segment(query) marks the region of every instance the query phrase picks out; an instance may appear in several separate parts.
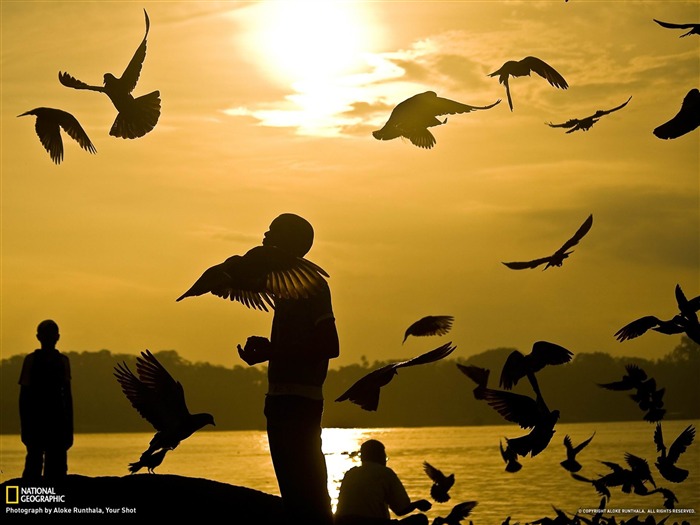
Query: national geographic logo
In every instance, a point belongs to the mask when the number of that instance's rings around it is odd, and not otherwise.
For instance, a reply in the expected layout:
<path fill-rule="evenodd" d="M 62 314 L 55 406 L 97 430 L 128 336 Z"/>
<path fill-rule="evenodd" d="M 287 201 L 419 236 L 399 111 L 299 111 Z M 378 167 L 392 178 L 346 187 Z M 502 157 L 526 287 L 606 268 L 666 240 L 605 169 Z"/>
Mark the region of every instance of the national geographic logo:
<path fill-rule="evenodd" d="M 6 504 L 19 504 L 19 486 L 6 486 L 6 493 L 5 500 Z"/>
<path fill-rule="evenodd" d="M 56 494 L 54 487 L 30 487 L 6 486 L 6 493 L 5 498 L 6 504 L 33 503 L 65 503 L 65 495 Z"/>

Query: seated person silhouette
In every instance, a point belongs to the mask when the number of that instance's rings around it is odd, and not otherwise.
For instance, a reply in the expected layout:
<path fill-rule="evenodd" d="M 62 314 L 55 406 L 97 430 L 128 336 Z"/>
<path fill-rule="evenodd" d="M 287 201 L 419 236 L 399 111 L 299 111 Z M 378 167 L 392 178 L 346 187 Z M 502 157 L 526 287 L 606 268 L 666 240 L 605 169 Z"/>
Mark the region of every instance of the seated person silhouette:
<path fill-rule="evenodd" d="M 372 439 L 363 443 L 360 449 L 361 465 L 354 467 L 347 471 L 341 483 L 335 521 L 336 525 L 387 525 L 397 523 L 405 525 L 428 525 L 428 518 L 423 514 L 414 514 L 399 520 L 391 519 L 389 509 L 398 516 L 404 516 L 416 510 L 427 511 L 432 507 L 431 503 L 425 499 L 417 500 L 412 502 L 397 474 L 390 468 L 386 466 L 387 458 L 384 445 L 380 441 Z"/>
<path fill-rule="evenodd" d="M 20 411 L 21 439 L 27 450 L 23 479 L 37 481 L 43 477 L 48 480 L 59 480 L 67 475 L 67 452 L 73 443 L 73 414 L 69 358 L 58 351 L 55 346 L 60 337 L 58 325 L 53 320 L 45 320 L 38 325 L 36 337 L 41 342 L 41 347 L 25 357 L 19 380 L 20 388 L 19 405 Z"/>

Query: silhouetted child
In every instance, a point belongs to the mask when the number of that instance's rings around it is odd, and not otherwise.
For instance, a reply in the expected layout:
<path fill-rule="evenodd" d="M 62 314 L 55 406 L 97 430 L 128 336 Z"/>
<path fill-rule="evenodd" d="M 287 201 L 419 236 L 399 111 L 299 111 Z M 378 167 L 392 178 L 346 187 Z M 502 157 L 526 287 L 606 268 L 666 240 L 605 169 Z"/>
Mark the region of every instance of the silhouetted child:
<path fill-rule="evenodd" d="M 427 511 L 433 505 L 426 499 L 417 500 L 412 502 L 397 474 L 390 468 L 386 466 L 387 458 L 384 445 L 380 441 L 371 439 L 363 443 L 360 448 L 361 466 L 352 467 L 345 475 L 341 483 L 335 521 L 336 525 L 388 525 L 394 523 L 400 523 L 406 525 L 428 525 L 428 517 L 423 514 L 415 514 L 400 520 L 391 520 L 389 508 L 398 516 L 404 516 L 416 510 Z"/>
<path fill-rule="evenodd" d="M 327 469 L 321 445 L 321 423 L 323 408 L 323 386 L 327 373 L 330 359 L 339 356 L 339 344 L 329 287 L 324 283 L 323 289 L 306 299 L 276 299 L 270 339 L 251 335 L 243 348 L 238 344 L 238 351 L 242 359 L 251 366 L 268 360 L 268 390 L 265 401 L 265 412 L 270 452 L 284 506 L 292 525 L 332 525 L 333 517 L 327 485 Z M 264 236 L 263 245 L 276 247 L 302 258 L 312 246 L 314 234 L 311 224 L 297 215 L 286 213 L 275 218 Z"/>
<path fill-rule="evenodd" d="M 26 356 L 24 360 L 19 380 L 20 388 L 19 404 L 20 408 L 21 438 L 27 450 L 23 479 L 38 480 L 43 476 L 48 480 L 56 480 L 65 477 L 67 473 L 67 450 L 73 445 L 73 417 L 70 366 L 68 357 L 60 353 L 55 346 L 60 336 L 58 326 L 53 320 L 44 320 L 38 326 L 36 335 L 41 344 L 41 348 Z"/>

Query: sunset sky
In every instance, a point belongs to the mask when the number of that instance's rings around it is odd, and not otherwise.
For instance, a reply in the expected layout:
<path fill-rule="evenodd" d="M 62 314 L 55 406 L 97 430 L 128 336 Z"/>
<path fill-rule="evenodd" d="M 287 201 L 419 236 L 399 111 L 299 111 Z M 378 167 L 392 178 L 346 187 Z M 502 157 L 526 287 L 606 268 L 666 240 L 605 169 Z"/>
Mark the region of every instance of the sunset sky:
<path fill-rule="evenodd" d="M 271 220 L 284 211 L 302 215 L 314 225 L 317 240 L 307 257 L 328 271 L 342 352 L 335 365 L 415 356 L 450 340 L 458 347 L 453 357 L 466 357 L 498 346 L 529 350 L 536 340 L 552 341 L 577 353 L 600 351 L 651 358 L 667 354 L 681 339 L 652 332 L 621 344 L 612 335 L 621 327 L 644 314 L 669 319 L 678 311 L 673 288 L 679 283 L 689 298 L 700 294 L 700 129 L 666 142 L 651 132 L 676 114 L 687 91 L 700 86 L 700 37 L 658 26 L 652 19 L 678 23 L 700 22 L 699 2 L 594 0 L 421 2 L 34 2 L 2 0 L 2 228 L 1 357 L 33 351 L 37 323 L 51 317 L 61 328 L 60 350 L 129 353 L 173 349 L 186 359 L 225 365 L 243 364 L 234 349 L 250 335 L 268 335 L 272 316 L 211 295 L 175 301 L 206 268 L 259 244 Z M 57 81 L 62 70 L 88 83 L 101 85 L 104 72 L 120 76 L 145 34 L 144 7 L 150 18 L 147 54 L 134 96 L 160 90 L 163 111 L 155 129 L 141 139 L 125 140 L 108 136 L 117 111 L 104 94 L 66 88 Z M 450 116 L 446 124 L 432 129 L 438 144 L 428 151 L 402 140 L 378 141 L 372 136 L 402 99 L 427 91 L 476 107 L 503 101 L 492 109 Z M 34 117 L 16 115 L 40 106 L 63 109 L 78 118 L 98 151 L 92 156 L 64 134 L 65 158 L 54 165 L 34 132 Z M 489 74 L 506 62 L 531 55 L 543 59 L 563 75 L 570 89 L 555 89 L 538 75 L 511 79 L 514 112 L 509 111 L 503 86 Z M 561 268 L 514 271 L 500 263 L 549 256 L 568 239 L 591 213 L 594 226 Z M 452 333 L 440 338 L 410 338 L 402 347 L 403 331 L 420 316 L 454 314 Z M 617 106 L 632 96 L 628 106 L 603 118 L 588 131 L 571 132 L 547 126 Z"/>

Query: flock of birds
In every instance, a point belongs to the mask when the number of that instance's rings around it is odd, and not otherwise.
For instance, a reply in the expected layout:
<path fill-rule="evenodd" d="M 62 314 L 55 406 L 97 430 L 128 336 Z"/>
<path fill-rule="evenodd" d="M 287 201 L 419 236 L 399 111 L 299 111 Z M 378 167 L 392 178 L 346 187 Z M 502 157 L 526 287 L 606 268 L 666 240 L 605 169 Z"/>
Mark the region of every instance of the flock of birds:
<path fill-rule="evenodd" d="M 490 370 L 470 365 L 456 364 L 460 371 L 476 384 L 472 395 L 492 407 L 506 420 L 529 432 L 498 443 L 506 472 L 516 473 L 522 469 L 521 458 L 537 456 L 550 445 L 560 413 L 547 407 L 536 376 L 545 367 L 569 363 L 573 352 L 551 342 L 537 341 L 528 355 L 513 350 L 502 367 L 499 390 L 488 386 Z M 256 246 L 243 255 L 235 255 L 205 271 L 176 301 L 209 293 L 260 310 L 274 309 L 275 300 L 309 298 L 328 275 L 320 266 L 271 246 Z M 128 465 L 131 473 L 144 469 L 151 473 L 181 442 L 205 426 L 215 424 L 212 414 L 189 412 L 182 387 L 147 349 L 136 359 L 136 374 L 124 362 L 115 366 L 114 375 L 131 405 L 157 431 L 138 460 Z M 120 78 L 105 73 L 103 86 L 89 85 L 64 72 L 59 73 L 60 84 L 75 89 L 106 93 L 118 112 L 109 135 L 127 139 L 140 138 L 155 128 L 160 115 L 160 95 L 158 90 L 136 98 L 131 94 L 136 87 L 146 55 L 146 45 L 150 22 L 144 9 L 146 28 L 144 38 Z M 628 365 L 621 380 L 598 385 L 610 391 L 628 391 L 647 421 L 657 424 L 652 437 L 659 453 L 655 465 L 662 478 L 672 483 L 683 483 L 689 472 L 676 464 L 695 438 L 695 427 L 689 425 L 667 448 L 661 422 L 664 416 L 663 397 L 665 390 L 636 365 Z M 581 475 L 582 466 L 577 457 L 594 439 L 594 435 L 575 446 L 568 435 L 564 437 L 565 458 L 560 462 L 574 480 L 591 485 L 602 498 L 600 506 L 603 510 L 618 486 L 622 492 L 643 495 L 661 494 L 665 508 L 673 509 L 678 500 L 670 489 L 656 486 L 647 460 L 628 452 L 624 457 L 625 465 L 602 460 L 610 472 L 593 478 Z M 428 128 L 446 123 L 436 117 L 494 108 L 501 100 L 485 106 L 472 106 L 446 99 L 429 90 L 397 104 L 383 128 L 373 132 L 375 139 L 389 140 L 402 136 L 418 147 L 429 149 L 437 142 Z M 413 358 L 382 366 L 360 378 L 335 401 L 348 401 L 369 412 L 378 410 L 381 389 L 390 383 L 400 368 L 431 364 L 452 354 L 457 347 L 449 343 Z M 636 338 L 651 329 L 664 334 L 684 334 L 700 345 L 700 296 L 688 300 L 678 284 L 675 291 L 679 312 L 667 321 L 651 315 L 633 321 L 614 334 L 619 341 Z M 63 160 L 62 129 L 90 154 L 97 151 L 75 116 L 60 109 L 40 107 L 21 114 L 36 116 L 36 133 L 55 164 Z M 514 111 L 509 79 L 536 73 L 556 88 L 565 89 L 569 86 L 561 74 L 542 60 L 531 56 L 518 61 L 508 61 L 490 75 L 504 85 L 509 106 Z M 653 131 L 658 138 L 674 139 L 700 127 L 700 92 L 695 88 L 687 94 L 677 115 Z M 594 218 L 590 214 L 574 235 L 550 256 L 522 262 L 503 262 L 505 266 L 513 270 L 560 266 L 590 229 Z M 402 338 L 445 335 L 452 327 L 454 316 L 428 316 L 411 324 Z M 432 483 L 430 494 L 436 502 L 447 502 L 455 474 L 447 475 L 426 461 L 422 467 Z M 581 515 L 570 516 L 555 507 L 556 516 L 531 522 L 562 525 L 572 523 L 615 524 L 614 516 L 607 518 L 600 513 L 591 519 Z M 568 129 L 567 133 L 589 130 L 600 118 L 625 107 L 632 97 L 615 108 L 598 111 L 587 117 L 548 126 Z M 432 525 L 457 525 L 467 518 L 477 503 L 469 501 L 457 504 L 446 517 L 436 517 Z M 654 20 L 663 27 L 689 29 L 683 36 L 700 33 L 699 24 L 673 24 Z M 535 397 L 511 392 L 521 379 L 527 379 Z M 648 516 L 645 525 L 653 525 Z"/>
<path fill-rule="evenodd" d="M 138 82 L 146 55 L 146 45 L 150 24 L 148 15 L 144 9 L 146 28 L 144 38 L 121 76 L 117 77 L 110 73 L 103 74 L 103 86 L 88 84 L 65 72 L 59 72 L 58 78 L 61 84 L 69 88 L 99 92 L 108 96 L 117 111 L 117 116 L 109 132 L 111 136 L 129 139 L 141 138 L 155 128 L 160 116 L 161 108 L 160 92 L 156 91 L 134 98 L 132 94 Z M 472 106 L 438 96 L 433 90 L 415 95 L 397 104 L 383 127 L 371 133 L 377 140 L 391 140 L 402 136 L 420 148 L 431 149 L 437 141 L 428 128 L 444 124 L 448 119 L 439 120 L 439 116 L 467 113 L 477 110 L 488 110 L 499 104 L 501 99 L 487 106 Z M 64 150 L 61 129 L 89 153 L 96 153 L 96 148 L 79 122 L 72 114 L 60 109 L 45 107 L 38 107 L 18 115 L 23 116 L 32 115 L 36 117 L 35 130 L 41 142 L 55 164 L 59 164 L 63 160 Z M 545 79 L 552 87 L 566 89 L 570 86 L 559 72 L 540 58 L 528 56 L 520 60 L 510 60 L 487 76 L 498 77 L 499 83 L 504 85 L 510 110 L 514 109 L 509 80 L 513 78 L 528 76 L 534 73 Z M 662 139 L 674 139 L 686 134 L 700 126 L 700 91 L 694 87 L 686 94 L 676 115 L 653 130 L 654 135 Z M 602 117 L 624 108 L 631 99 L 631 95 L 627 101 L 612 109 L 599 110 L 587 117 L 570 119 L 560 124 L 544 123 L 554 128 L 568 128 L 567 134 L 578 130 L 587 131 Z M 662 27 L 674 29 L 689 29 L 682 37 L 692 34 L 700 34 L 699 24 L 674 24 L 653 19 Z"/>

